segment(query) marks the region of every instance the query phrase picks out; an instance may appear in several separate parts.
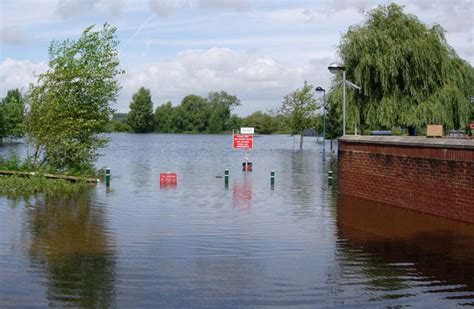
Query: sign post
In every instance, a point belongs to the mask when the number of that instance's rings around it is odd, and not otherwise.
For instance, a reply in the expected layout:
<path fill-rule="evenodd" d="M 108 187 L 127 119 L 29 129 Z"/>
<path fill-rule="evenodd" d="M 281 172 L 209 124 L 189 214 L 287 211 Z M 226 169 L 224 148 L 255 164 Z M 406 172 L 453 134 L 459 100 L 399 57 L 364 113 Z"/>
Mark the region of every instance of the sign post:
<path fill-rule="evenodd" d="M 245 156 L 244 171 L 251 171 L 251 166 L 249 169 L 248 154 L 248 150 L 253 148 L 253 138 L 254 128 L 241 128 L 239 135 L 234 132 L 233 133 L 233 148 L 236 149 L 245 149 Z"/>

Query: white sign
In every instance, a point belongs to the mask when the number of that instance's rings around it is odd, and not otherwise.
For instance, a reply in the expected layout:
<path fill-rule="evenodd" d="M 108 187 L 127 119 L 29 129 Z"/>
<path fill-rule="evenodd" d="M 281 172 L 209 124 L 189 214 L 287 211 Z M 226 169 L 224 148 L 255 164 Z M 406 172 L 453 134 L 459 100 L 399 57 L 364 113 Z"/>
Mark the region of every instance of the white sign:
<path fill-rule="evenodd" d="M 254 128 L 252 127 L 242 127 L 240 130 L 240 134 L 254 134 Z"/>

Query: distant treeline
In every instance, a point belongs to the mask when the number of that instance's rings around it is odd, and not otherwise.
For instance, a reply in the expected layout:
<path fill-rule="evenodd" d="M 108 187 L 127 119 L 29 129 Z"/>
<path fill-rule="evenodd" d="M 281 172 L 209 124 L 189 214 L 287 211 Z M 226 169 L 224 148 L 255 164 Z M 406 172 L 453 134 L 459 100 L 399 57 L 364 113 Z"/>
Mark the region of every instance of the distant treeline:
<path fill-rule="evenodd" d="M 230 132 L 241 127 L 254 127 L 256 132 L 260 134 L 283 133 L 291 133 L 286 116 L 270 112 L 257 111 L 246 117 L 240 117 L 232 113 L 232 109 L 240 104 L 240 99 L 223 91 L 209 93 L 206 98 L 192 94 L 183 98 L 179 105 L 175 106 L 170 102 L 163 103 L 154 110 L 149 90 L 142 87 L 134 95 L 130 104 L 130 111 L 126 113 L 115 113 L 109 127 L 109 131 L 145 133 L 149 132 L 168 133 L 219 133 Z"/>

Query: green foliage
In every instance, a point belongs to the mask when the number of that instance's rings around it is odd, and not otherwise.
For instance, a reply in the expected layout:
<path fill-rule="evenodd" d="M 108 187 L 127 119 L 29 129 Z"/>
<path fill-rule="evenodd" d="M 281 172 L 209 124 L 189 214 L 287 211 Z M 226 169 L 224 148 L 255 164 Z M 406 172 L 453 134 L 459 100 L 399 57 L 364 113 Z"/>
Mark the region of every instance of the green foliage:
<path fill-rule="evenodd" d="M 115 120 L 111 120 L 107 125 L 105 131 L 108 132 L 131 132 L 133 131 L 131 127 L 126 123 L 121 121 Z"/>
<path fill-rule="evenodd" d="M 327 105 L 326 118 L 326 138 L 331 140 L 337 138 L 342 135 L 342 112 L 341 99 L 340 92 L 332 91 L 328 97 Z"/>
<path fill-rule="evenodd" d="M 136 133 L 146 133 L 154 131 L 154 126 L 153 103 L 151 97 L 150 91 L 142 86 L 133 96 L 130 105 L 130 111 L 127 117 L 127 123 L 132 129 Z"/>
<path fill-rule="evenodd" d="M 230 124 L 231 112 L 233 108 L 240 105 L 240 100 L 236 96 L 230 95 L 223 91 L 218 92 L 213 92 L 209 93 L 208 97 L 208 101 L 210 105 L 210 113 L 208 125 L 207 130 L 210 133 L 219 133 L 230 129 Z"/>
<path fill-rule="evenodd" d="M 166 102 L 156 108 L 154 116 L 155 118 L 155 128 L 157 132 L 164 133 L 175 133 L 177 130 L 177 125 L 176 127 L 177 122 L 175 109 L 173 107 L 171 102 Z"/>
<path fill-rule="evenodd" d="M 170 101 L 157 107 L 155 111 L 155 128 L 157 132 L 166 133 L 180 133 L 184 132 L 189 133 L 218 133 L 229 130 L 235 125 L 236 118 L 231 120 L 231 114 L 232 108 L 240 104 L 239 100 L 236 96 L 230 95 L 223 91 L 218 92 L 210 92 L 207 99 L 193 94 L 184 97 L 179 106 L 174 108 Z"/>
<path fill-rule="evenodd" d="M 8 90 L 6 97 L 3 98 L 0 103 L 0 140 L 4 138 L 12 138 L 14 139 L 23 137 L 25 128 L 24 129 L 25 106 L 25 101 L 19 89 Z"/>
<path fill-rule="evenodd" d="M 49 68 L 47 72 L 40 75 L 36 84 L 30 87 L 30 109 L 27 120 L 27 130 L 29 137 L 29 141 L 35 145 L 34 162 L 38 163 L 42 157 L 41 164 L 46 164 L 59 171 L 71 170 L 79 171 L 91 169 L 97 157 L 97 149 L 106 145 L 107 140 L 98 134 L 103 132 L 112 114 L 111 102 L 115 101 L 120 87 L 116 76 L 124 72 L 119 70 L 118 54 L 116 49 L 118 42 L 115 35 L 115 28 L 105 24 L 101 31 L 94 31 L 92 26 L 85 29 L 80 38 L 76 41 L 66 40 L 62 42 L 53 41 L 49 48 Z"/>
<path fill-rule="evenodd" d="M 306 128 L 311 127 L 311 123 L 314 116 L 314 113 L 319 107 L 316 100 L 313 96 L 313 86 L 310 85 L 305 81 L 302 89 L 297 89 L 284 97 L 280 110 L 282 114 L 286 116 L 288 121 L 288 126 L 290 129 L 292 134 L 301 134 L 300 147 L 301 149 L 303 146 L 303 136 L 302 131 Z"/>
<path fill-rule="evenodd" d="M 367 20 L 363 25 L 353 26 L 343 35 L 339 48 L 340 55 L 345 65 L 347 79 L 362 87 L 361 91 L 348 91 L 348 126 L 355 124 L 363 128 L 370 127 L 380 129 L 387 129 L 397 126 L 424 126 L 428 124 L 441 124 L 448 128 L 459 128 L 464 127 L 473 111 L 473 107 L 469 103 L 469 96 L 474 93 L 474 70 L 468 63 L 458 57 L 454 51 L 446 42 L 443 29 L 438 25 L 429 28 L 420 22 L 415 16 L 404 13 L 403 8 L 395 3 L 387 6 L 380 6 L 368 13 Z"/>
<path fill-rule="evenodd" d="M 91 187 L 91 185 L 84 183 L 72 183 L 66 180 L 58 179 L 48 179 L 38 176 L 28 177 L 6 176 L 0 176 L 0 194 L 5 195 L 12 198 L 21 196 L 26 197 L 30 195 L 40 193 L 46 195 L 60 196 L 64 197 L 66 195 L 73 194 Z"/>
<path fill-rule="evenodd" d="M 270 134 L 278 130 L 278 125 L 275 118 L 272 115 L 258 111 L 244 118 L 241 123 L 242 127 L 253 127 L 256 133 L 263 134 Z"/>
<path fill-rule="evenodd" d="M 182 122 L 181 125 L 181 130 L 184 132 L 194 133 L 206 131 L 208 124 L 209 116 L 211 111 L 209 102 L 205 99 L 199 96 L 195 95 L 189 95 L 184 97 L 178 110 L 178 114 Z"/>
<path fill-rule="evenodd" d="M 238 128 L 242 127 L 242 119 L 236 115 L 235 114 L 231 116 L 228 122 L 228 130 L 231 131 L 235 129 L 240 129 Z"/>
<path fill-rule="evenodd" d="M 127 122 L 127 118 L 128 114 L 126 113 L 114 113 L 112 119 L 113 120 L 120 122 L 125 123 Z"/>
<path fill-rule="evenodd" d="M 111 121 L 106 125 L 105 132 L 132 132 L 132 128 L 127 124 L 127 113 L 114 113 Z"/>

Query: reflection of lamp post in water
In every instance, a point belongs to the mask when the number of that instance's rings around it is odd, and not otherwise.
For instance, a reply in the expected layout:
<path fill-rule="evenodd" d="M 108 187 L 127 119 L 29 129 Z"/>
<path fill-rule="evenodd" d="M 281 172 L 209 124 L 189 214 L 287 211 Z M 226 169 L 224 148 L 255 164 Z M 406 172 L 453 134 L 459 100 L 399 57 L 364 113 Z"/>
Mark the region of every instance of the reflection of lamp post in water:
<path fill-rule="evenodd" d="M 328 69 L 332 74 L 336 74 L 342 71 L 342 73 L 343 79 L 331 87 L 332 88 L 336 87 L 342 84 L 343 86 L 343 100 L 342 104 L 343 114 L 343 136 L 345 135 L 346 125 L 346 117 L 345 113 L 346 101 L 346 85 L 350 88 L 360 90 L 360 87 L 346 80 L 346 74 L 344 65 L 343 65 L 339 63 L 333 63 L 329 65 Z"/>
<path fill-rule="evenodd" d="M 319 86 L 315 88 L 316 93 L 317 92 L 323 92 L 323 160 L 325 160 L 325 146 L 326 128 L 326 104 L 325 89 Z"/>

